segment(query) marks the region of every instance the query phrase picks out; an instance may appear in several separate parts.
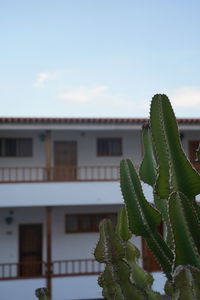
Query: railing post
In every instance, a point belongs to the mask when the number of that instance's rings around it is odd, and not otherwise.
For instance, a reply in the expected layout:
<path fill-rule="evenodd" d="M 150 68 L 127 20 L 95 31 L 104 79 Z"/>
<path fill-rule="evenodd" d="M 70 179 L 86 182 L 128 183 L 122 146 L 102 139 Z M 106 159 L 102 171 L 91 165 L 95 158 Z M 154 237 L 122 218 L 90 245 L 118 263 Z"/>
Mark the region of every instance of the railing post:
<path fill-rule="evenodd" d="M 47 244 L 46 242 L 47 250 L 47 275 L 46 273 L 47 279 L 47 287 L 50 298 L 51 298 L 51 293 L 52 287 L 51 283 L 52 275 L 52 259 L 51 250 L 52 242 L 51 244 L 52 231 L 51 233 L 52 225 L 52 209 L 51 207 L 47 207 L 46 210 L 46 236 Z"/>
<path fill-rule="evenodd" d="M 45 146 L 45 150 L 46 166 L 46 180 L 49 181 L 51 180 L 51 161 L 52 151 L 51 147 L 52 149 L 51 142 L 51 131 L 49 130 L 46 131 Z"/>

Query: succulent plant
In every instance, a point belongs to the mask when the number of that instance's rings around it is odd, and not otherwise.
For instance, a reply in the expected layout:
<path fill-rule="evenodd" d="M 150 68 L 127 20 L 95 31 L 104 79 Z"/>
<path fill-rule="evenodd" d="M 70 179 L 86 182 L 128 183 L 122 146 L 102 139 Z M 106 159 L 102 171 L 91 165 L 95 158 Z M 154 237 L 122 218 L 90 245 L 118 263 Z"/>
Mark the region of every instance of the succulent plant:
<path fill-rule="evenodd" d="M 138 265 L 138 261 L 140 254 L 139 250 L 129 241 L 132 235 L 128 227 L 126 211 L 123 207 L 118 214 L 118 220 L 115 232 L 111 220 L 103 220 L 100 224 L 100 237 L 94 253 L 97 260 L 106 265 L 103 274 L 101 274 L 98 281 L 100 286 L 103 288 L 103 296 L 109 300 L 130 300 L 135 299 L 142 300 L 146 299 L 153 300 L 160 300 L 161 298 L 160 294 L 152 290 L 151 286 L 153 282 L 153 277 L 145 271 Z"/>
<path fill-rule="evenodd" d="M 39 288 L 35 290 L 35 294 L 36 296 L 39 300 L 49 300 L 48 293 L 47 289 L 45 288 Z"/>
<path fill-rule="evenodd" d="M 125 231 L 138 236 L 143 236 L 167 278 L 165 292 L 174 299 L 200 299 L 200 207 L 195 198 L 200 192 L 200 176 L 190 163 L 183 150 L 175 116 L 167 95 L 156 94 L 152 99 L 150 113 L 150 122 L 144 126 L 143 131 L 144 157 L 138 175 L 130 159 L 122 160 L 120 166 L 120 183 L 128 219 L 128 226 Z M 111 225 L 107 220 L 100 224 L 100 240 L 94 253 L 97 260 L 106 264 L 105 270 L 100 279 L 103 292 L 107 299 L 159 299 L 150 297 L 145 284 L 146 276 L 140 281 L 145 283 L 140 285 L 133 275 L 138 266 L 134 265 L 135 260 L 134 251 L 129 249 L 129 243 L 125 237 L 113 231 Z M 149 203 L 145 197 L 142 188 L 141 181 L 153 186 L 154 204 Z M 161 236 L 157 229 L 162 220 L 167 232 L 166 236 Z M 122 228 L 126 222 L 126 217 L 119 219 L 117 228 Z M 149 285 L 149 289 L 154 297 L 160 296 L 152 292 Z M 196 155 L 199 162 L 199 148 Z M 113 297 L 119 292 L 120 297 Z M 110 287 L 112 291 L 112 298 L 110 294 Z M 133 289 L 137 296 L 133 296 Z M 130 234 L 126 235 L 130 238 Z"/>

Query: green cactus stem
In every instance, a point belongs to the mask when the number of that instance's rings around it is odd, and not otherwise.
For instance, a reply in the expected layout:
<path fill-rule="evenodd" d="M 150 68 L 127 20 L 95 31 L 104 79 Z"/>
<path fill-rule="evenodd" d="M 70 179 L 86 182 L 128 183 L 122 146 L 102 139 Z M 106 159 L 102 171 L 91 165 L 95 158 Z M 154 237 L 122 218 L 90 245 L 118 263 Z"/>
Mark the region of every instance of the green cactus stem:
<path fill-rule="evenodd" d="M 115 230 L 117 235 L 124 241 L 128 241 L 132 236 L 132 234 L 130 230 L 129 231 L 128 220 L 127 213 L 125 207 L 123 207 L 119 210 L 117 218 L 116 230 Z"/>
<path fill-rule="evenodd" d="M 96 259 L 100 262 L 107 264 L 99 282 L 103 288 L 103 295 L 109 300 L 118 299 L 122 300 L 137 299 L 145 299 L 152 300 L 161 297 L 151 290 L 152 277 L 138 266 L 139 250 L 129 242 L 131 233 L 145 238 L 146 242 L 168 279 L 165 288 L 166 293 L 171 296 L 173 300 L 200 300 L 200 207 L 194 197 L 200 193 L 200 175 L 193 167 L 187 158 L 182 148 L 176 119 L 167 95 L 158 94 L 152 98 L 150 113 L 150 125 L 144 126 L 143 131 L 144 157 L 139 172 L 139 177 L 131 161 L 127 159 L 123 160 L 120 165 L 120 184 L 125 206 L 118 216 L 118 221 L 116 233 L 108 221 L 104 221 L 100 226 L 100 238 L 95 251 Z M 150 204 L 146 199 L 143 193 L 140 179 L 153 187 L 154 205 Z M 160 235 L 156 229 L 162 220 L 167 227 L 167 238 Z M 197 161 L 200 162 L 200 146 L 197 151 Z"/>
<path fill-rule="evenodd" d="M 159 94 L 154 96 L 151 103 L 150 120 L 153 143 L 155 145 L 156 157 L 159 166 L 155 189 L 157 194 L 162 198 L 167 199 L 169 195 L 172 191 L 180 191 L 190 198 L 192 198 L 200 193 L 200 178 L 198 174 L 191 165 L 184 152 L 181 145 L 176 119 L 168 97 L 164 95 Z"/>
<path fill-rule="evenodd" d="M 111 220 L 103 220 L 100 224 L 100 238 L 98 242 L 94 253 L 96 260 L 102 263 L 105 263 L 106 265 L 105 269 L 99 280 L 99 284 L 103 287 L 103 296 L 111 300 L 124 300 L 130 300 L 134 299 L 143 300 L 145 299 L 145 293 L 137 288 L 135 284 L 131 283 L 130 278 L 130 274 L 131 274 L 129 265 L 123 260 L 126 251 L 125 244 L 118 236 L 113 229 Z"/>
<path fill-rule="evenodd" d="M 200 268 L 200 258 L 199 254 L 200 246 L 200 227 L 195 210 L 192 204 L 183 193 L 174 192 L 170 197 L 169 202 L 169 213 L 171 225 L 174 238 L 175 254 L 175 260 L 174 267 L 181 265 L 185 265 L 189 264 L 198 268 Z"/>
<path fill-rule="evenodd" d="M 176 288 L 176 292 L 175 290 L 171 298 L 174 300 L 196 300 L 200 299 L 200 273 L 199 269 L 197 269 L 189 265 L 183 266 L 179 265 L 176 269 L 174 273 L 174 280 Z"/>
<path fill-rule="evenodd" d="M 39 288 L 35 290 L 35 294 L 36 296 L 39 300 L 49 300 L 48 293 L 47 289 L 45 288 Z"/>
<path fill-rule="evenodd" d="M 99 278 L 98 283 L 103 289 L 102 293 L 105 298 L 109 300 L 130 300 L 134 299 L 141 300 L 161 300 L 160 294 L 152 290 L 151 287 L 153 280 L 152 276 L 143 270 L 138 266 L 139 250 L 126 239 L 130 236 L 130 232 L 128 229 L 128 221 L 125 208 L 122 208 L 118 215 L 118 222 L 116 232 L 112 229 L 112 224 L 110 220 L 103 220 L 100 224 L 100 237 L 96 247 L 94 255 L 97 260 L 106 264 L 105 270 L 104 271 Z M 116 255 L 117 249 L 120 249 L 120 255 Z M 124 241 L 119 237 L 124 237 Z M 123 222 L 123 227 L 120 223 Z M 122 245 L 123 251 L 121 248 Z"/>
<path fill-rule="evenodd" d="M 169 279 L 171 278 L 171 274 L 172 268 L 171 262 L 173 259 L 173 253 L 167 245 L 161 236 L 157 231 L 157 228 L 161 221 L 161 214 L 157 210 L 153 208 L 145 198 L 142 189 L 140 181 L 132 163 L 130 160 L 122 160 L 120 166 L 120 180 L 121 188 L 123 196 L 125 202 L 128 215 L 129 223 L 129 227 L 133 234 L 139 235 L 145 237 L 146 240 L 149 247 L 152 251 L 160 264 L 164 272 Z"/>
<path fill-rule="evenodd" d="M 156 160 L 155 153 L 152 141 L 152 137 L 149 124 L 148 123 L 143 125 L 143 131 L 142 136 L 143 148 L 144 154 L 142 162 L 140 166 L 139 173 L 141 180 L 146 183 L 152 186 L 153 187 L 156 181 L 157 173 L 157 164 Z"/>

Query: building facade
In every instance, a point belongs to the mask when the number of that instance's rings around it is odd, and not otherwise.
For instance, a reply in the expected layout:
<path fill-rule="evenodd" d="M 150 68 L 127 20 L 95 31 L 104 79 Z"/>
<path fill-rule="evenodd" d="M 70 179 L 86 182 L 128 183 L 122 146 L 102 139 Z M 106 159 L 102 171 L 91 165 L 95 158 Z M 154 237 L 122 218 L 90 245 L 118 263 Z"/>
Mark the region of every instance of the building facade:
<path fill-rule="evenodd" d="M 10 300 L 18 295 L 19 300 L 35 299 L 34 290 L 38 287 L 47 286 L 51 294 L 52 300 L 93 299 L 101 298 L 101 290 L 97 283 L 97 277 L 103 266 L 94 261 L 93 252 L 98 239 L 98 225 L 100 220 L 106 217 L 111 218 L 115 223 L 117 212 L 123 203 L 119 185 L 119 164 L 121 159 L 126 158 L 132 159 L 137 169 L 142 159 L 141 128 L 146 119 L 74 119 L 40 118 L 0 118 L 0 190 L 1 194 L 0 209 L 0 242 L 1 246 L 0 257 L 0 289 L 3 296 L 2 300 Z M 195 151 L 200 140 L 200 119 L 178 119 L 183 148 L 196 168 L 198 167 L 195 161 Z M 159 267 L 153 259 L 143 240 L 134 236 L 133 241 L 140 250 L 142 254 L 141 264 L 149 271 L 153 272 L 155 279 L 155 289 L 162 291 L 164 279 L 159 271 Z M 144 192 L 148 199 L 152 201 L 151 188 L 144 184 Z"/>

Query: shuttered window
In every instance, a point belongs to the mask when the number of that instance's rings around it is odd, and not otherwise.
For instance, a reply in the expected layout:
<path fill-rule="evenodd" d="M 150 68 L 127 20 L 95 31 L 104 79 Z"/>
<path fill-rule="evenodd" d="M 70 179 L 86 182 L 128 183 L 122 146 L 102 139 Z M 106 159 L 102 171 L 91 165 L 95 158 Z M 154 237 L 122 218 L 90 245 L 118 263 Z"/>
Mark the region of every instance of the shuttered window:
<path fill-rule="evenodd" d="M 97 141 L 97 155 L 100 156 L 121 156 L 122 154 L 122 139 L 120 138 L 98 138 Z"/>
<path fill-rule="evenodd" d="M 0 139 L 0 156 L 11 157 L 31 157 L 32 155 L 33 150 L 32 149 L 33 147 L 32 138 L 4 138 Z"/>
<path fill-rule="evenodd" d="M 101 220 L 106 219 L 111 219 L 112 222 L 115 227 L 117 219 L 117 214 L 113 213 L 105 213 L 107 214 L 101 213 L 103 214 L 80 214 L 66 215 L 66 219 L 65 226 L 66 226 L 65 231 L 67 233 L 75 233 L 98 232 L 99 230 L 99 224 Z"/>

